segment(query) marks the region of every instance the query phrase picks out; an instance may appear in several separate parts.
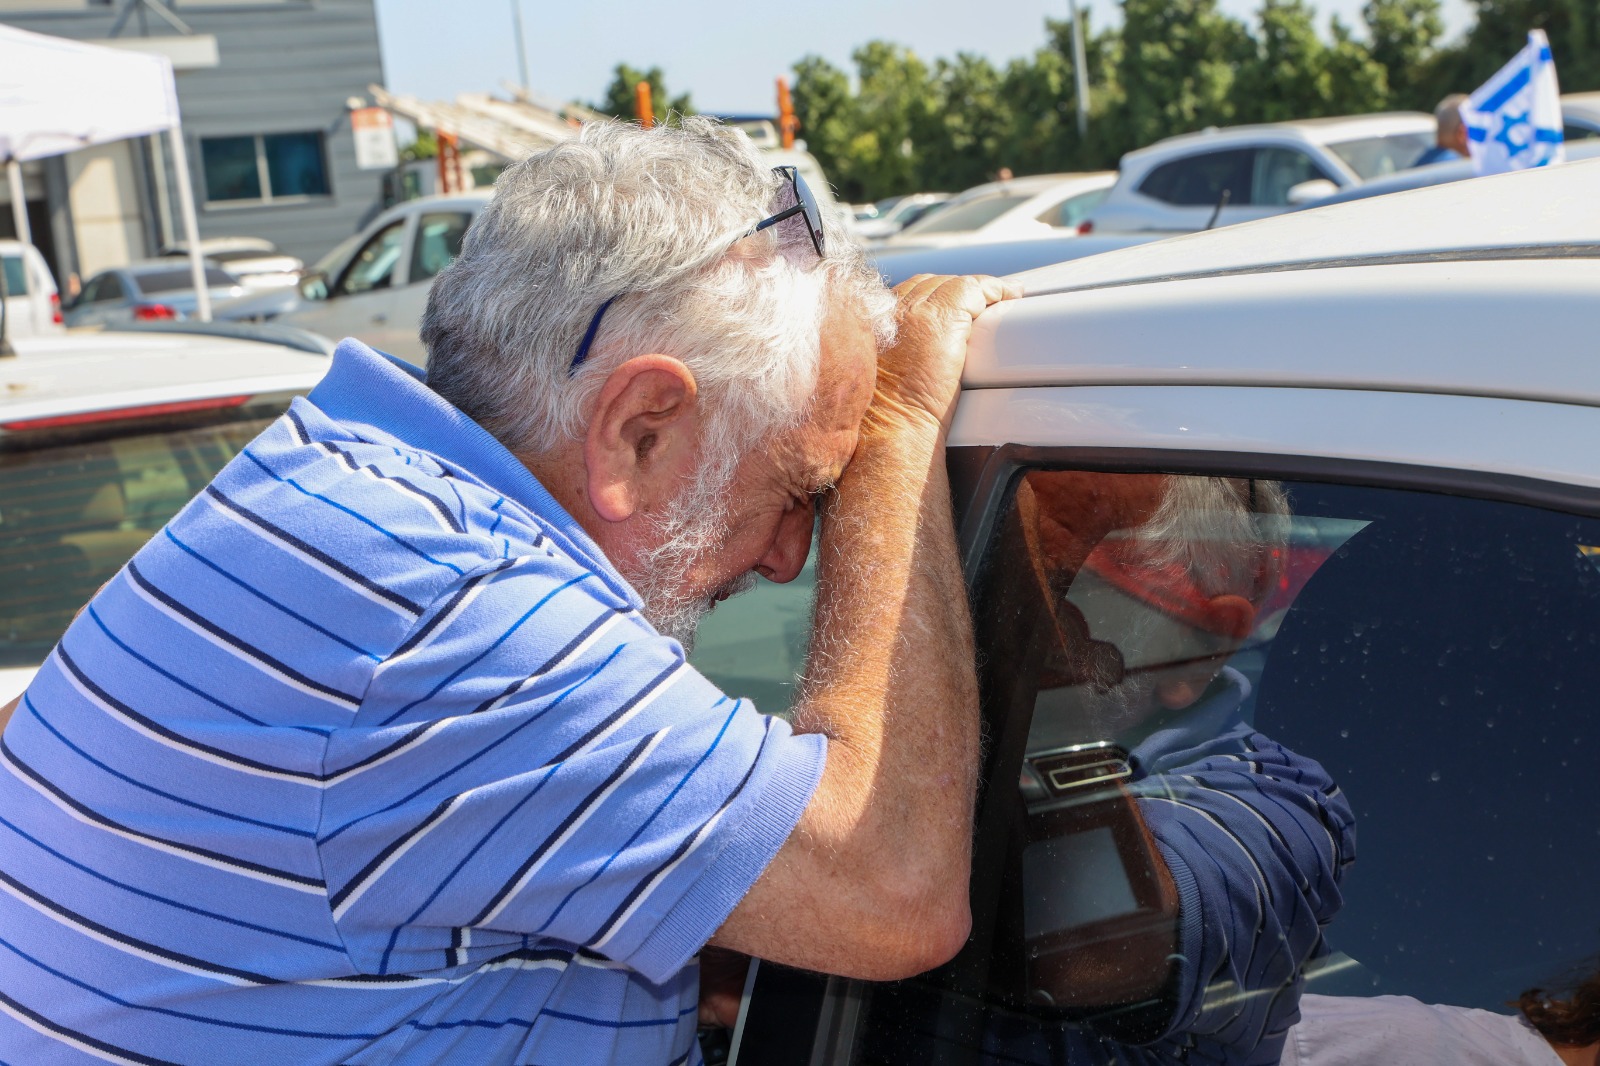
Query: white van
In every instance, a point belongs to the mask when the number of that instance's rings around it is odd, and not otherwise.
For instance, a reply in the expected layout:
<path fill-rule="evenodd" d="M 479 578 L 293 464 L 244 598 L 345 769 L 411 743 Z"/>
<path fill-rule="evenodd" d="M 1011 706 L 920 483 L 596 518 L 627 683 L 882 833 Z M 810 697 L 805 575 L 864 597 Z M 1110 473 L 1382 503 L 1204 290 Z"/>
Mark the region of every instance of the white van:
<path fill-rule="evenodd" d="M 64 328 L 58 291 L 44 258 L 34 246 L 14 240 L 0 240 L 0 268 L 4 271 L 6 320 L 5 327 L 7 337 L 21 337 L 63 332 Z"/>

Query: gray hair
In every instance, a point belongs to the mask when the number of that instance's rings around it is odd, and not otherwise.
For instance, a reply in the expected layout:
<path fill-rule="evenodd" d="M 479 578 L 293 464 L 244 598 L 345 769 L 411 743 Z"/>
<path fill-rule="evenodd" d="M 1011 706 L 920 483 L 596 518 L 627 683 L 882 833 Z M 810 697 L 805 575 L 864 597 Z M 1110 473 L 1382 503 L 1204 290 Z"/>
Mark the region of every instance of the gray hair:
<path fill-rule="evenodd" d="M 1155 570 L 1177 565 L 1206 597 L 1228 594 L 1244 596 L 1257 606 L 1280 571 L 1288 539 L 1290 507 L 1280 483 L 1271 480 L 1168 476 L 1159 508 L 1131 534 L 1138 541 L 1140 562 Z"/>
<path fill-rule="evenodd" d="M 582 414 L 613 368 L 632 356 L 658 351 L 679 358 L 694 374 L 707 411 L 708 461 L 726 468 L 739 450 L 804 420 L 817 382 L 822 324 L 830 302 L 856 305 L 883 346 L 894 337 L 894 301 L 862 252 L 837 224 L 827 230 L 827 255 L 820 262 L 803 225 L 780 224 L 742 241 L 738 237 L 771 211 L 782 184 L 745 135 L 709 120 L 686 117 L 678 127 L 641 128 L 611 121 L 587 124 L 578 137 L 507 168 L 464 240 L 460 256 L 434 282 L 421 324 L 431 386 L 515 452 L 536 455 L 583 434 Z M 610 299 L 585 362 L 573 371 L 572 361 L 596 312 Z"/>
<path fill-rule="evenodd" d="M 1455 93 L 1446 96 L 1437 104 L 1434 113 L 1437 126 L 1437 138 L 1440 144 L 1454 138 L 1463 121 L 1460 108 L 1469 98 L 1467 94 Z"/>

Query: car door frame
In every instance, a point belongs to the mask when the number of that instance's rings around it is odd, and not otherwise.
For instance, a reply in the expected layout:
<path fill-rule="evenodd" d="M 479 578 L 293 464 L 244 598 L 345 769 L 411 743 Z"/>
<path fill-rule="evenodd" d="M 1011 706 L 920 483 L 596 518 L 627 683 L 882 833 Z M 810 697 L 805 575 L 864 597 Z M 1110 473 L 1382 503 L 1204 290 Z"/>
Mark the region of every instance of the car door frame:
<path fill-rule="evenodd" d="M 1164 472 L 1217 476 L 1251 476 L 1417 490 L 1516 503 L 1600 518 L 1600 477 L 1586 473 L 1570 442 L 1537 435 L 1553 414 L 1586 424 L 1593 444 L 1600 445 L 1600 409 L 1530 400 L 1507 400 L 1422 393 L 1386 393 L 1382 396 L 1416 412 L 1415 422 L 1389 421 L 1389 439 L 1378 444 L 1393 454 L 1380 460 L 1353 447 L 1314 447 L 1292 420 L 1264 438 L 1259 429 L 1223 411 L 1214 434 L 1194 434 L 1194 448 L 1177 443 L 1184 435 L 1129 423 L 1142 398 L 1172 391 L 1170 386 L 1136 385 L 967 390 L 962 396 L 946 455 L 957 533 L 969 596 L 975 596 L 985 578 L 985 549 L 994 536 L 1017 476 L 1040 465 L 1110 472 Z M 849 1062 L 855 1051 L 871 986 L 867 982 L 784 970 L 763 979 L 759 962 L 753 966 L 735 1031 L 730 1066 L 765 1064 L 808 1066 Z M 1532 437 L 1532 454 L 1508 458 L 1476 428 L 1484 403 L 1497 407 L 1505 431 Z M 1284 393 L 1286 402 L 1336 415 L 1349 407 L 1354 390 L 1253 389 L 1249 393 Z M 979 913 L 986 900 L 998 900 L 999 870 L 983 866 L 980 846 L 974 846 L 974 930 L 993 924 L 993 913 Z M 981 796 L 990 794 L 1002 755 L 1006 723 L 985 721 L 986 736 L 1002 739 L 987 749 L 980 770 Z M 1189 395 L 1192 409 L 1234 388 L 1192 384 L 1176 387 Z M 1318 420 L 1316 410 L 1301 410 L 1300 428 Z M 983 826 L 987 804 L 980 800 L 976 825 Z M 1009 393 L 1015 404 L 991 402 L 999 393 Z M 1032 406 L 1031 417 L 1019 421 L 1017 410 Z M 1037 394 L 1057 394 L 1042 405 Z"/>

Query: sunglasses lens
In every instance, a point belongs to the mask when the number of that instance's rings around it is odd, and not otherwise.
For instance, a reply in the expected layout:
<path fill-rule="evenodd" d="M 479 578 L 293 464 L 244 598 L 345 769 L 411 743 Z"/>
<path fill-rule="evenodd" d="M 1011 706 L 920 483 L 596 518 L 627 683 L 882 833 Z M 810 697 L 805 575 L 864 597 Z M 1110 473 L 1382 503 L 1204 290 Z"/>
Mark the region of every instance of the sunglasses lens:
<path fill-rule="evenodd" d="M 794 186 L 797 200 L 802 207 L 805 220 L 819 255 L 824 254 L 824 235 L 820 208 L 812 191 L 797 170 L 790 170 L 790 176 Z"/>

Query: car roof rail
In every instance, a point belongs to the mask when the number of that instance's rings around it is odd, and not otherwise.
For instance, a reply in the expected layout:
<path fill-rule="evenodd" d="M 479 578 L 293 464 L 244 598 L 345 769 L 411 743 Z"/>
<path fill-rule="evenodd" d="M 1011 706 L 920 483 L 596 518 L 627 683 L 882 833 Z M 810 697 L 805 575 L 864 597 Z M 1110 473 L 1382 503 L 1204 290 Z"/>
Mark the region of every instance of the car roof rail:
<path fill-rule="evenodd" d="M 278 323 L 212 322 L 163 320 L 146 322 L 126 322 L 105 325 L 103 332 L 167 333 L 217 337 L 277 344 L 309 353 L 331 357 L 337 344 L 329 338 L 306 329 Z"/>

